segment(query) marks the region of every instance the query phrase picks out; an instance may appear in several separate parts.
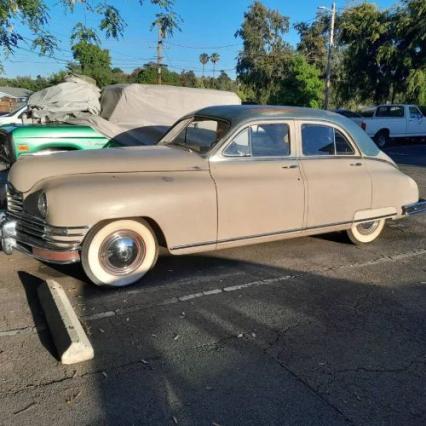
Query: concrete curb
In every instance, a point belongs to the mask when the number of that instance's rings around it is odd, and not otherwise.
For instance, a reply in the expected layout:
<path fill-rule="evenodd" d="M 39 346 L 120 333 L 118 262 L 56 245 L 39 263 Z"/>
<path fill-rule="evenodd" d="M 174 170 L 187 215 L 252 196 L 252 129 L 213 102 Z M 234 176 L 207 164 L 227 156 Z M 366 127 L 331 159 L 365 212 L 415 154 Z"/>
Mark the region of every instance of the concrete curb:
<path fill-rule="evenodd" d="M 94 358 L 94 350 L 86 334 L 83 329 L 79 320 L 63 288 L 55 280 L 47 280 L 38 287 L 38 296 L 44 312 L 47 322 L 61 361 L 64 364 L 73 364 L 89 360 Z"/>

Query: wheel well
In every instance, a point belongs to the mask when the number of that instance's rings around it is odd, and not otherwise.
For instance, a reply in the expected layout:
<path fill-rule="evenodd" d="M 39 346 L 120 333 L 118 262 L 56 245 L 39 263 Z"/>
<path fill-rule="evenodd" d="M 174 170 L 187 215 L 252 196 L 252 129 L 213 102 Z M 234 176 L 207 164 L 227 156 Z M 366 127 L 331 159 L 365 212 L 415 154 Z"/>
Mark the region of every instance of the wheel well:
<path fill-rule="evenodd" d="M 377 136 L 382 133 L 385 133 L 388 137 L 390 133 L 389 129 L 384 128 L 382 129 L 381 129 L 377 132 L 375 136 Z"/>
<path fill-rule="evenodd" d="M 145 220 L 150 226 L 154 232 L 158 242 L 159 246 L 166 248 L 168 248 L 167 241 L 161 228 L 156 221 L 149 217 L 140 217 L 139 219 Z M 130 217 L 124 218 L 105 219 L 99 222 L 93 226 L 91 228 L 87 234 L 85 238 L 86 238 L 90 231 L 94 228 L 98 226 L 106 224 L 114 221 L 127 219 L 130 220 L 138 220 L 138 217 Z"/>
<path fill-rule="evenodd" d="M 166 239 L 162 230 L 156 221 L 151 218 L 147 217 L 142 217 L 151 227 L 153 230 L 156 236 L 159 245 L 166 248 L 168 247 Z"/>

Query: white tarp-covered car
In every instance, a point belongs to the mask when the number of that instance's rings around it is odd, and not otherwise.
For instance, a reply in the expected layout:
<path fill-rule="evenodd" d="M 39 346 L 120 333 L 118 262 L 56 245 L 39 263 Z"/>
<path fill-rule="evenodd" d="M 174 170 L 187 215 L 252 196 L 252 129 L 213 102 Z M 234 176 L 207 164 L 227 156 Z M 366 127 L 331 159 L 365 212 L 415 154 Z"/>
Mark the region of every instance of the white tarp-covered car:
<path fill-rule="evenodd" d="M 32 117 L 43 122 L 62 122 L 90 126 L 103 135 L 123 145 L 151 144 L 156 142 L 181 116 L 202 108 L 210 106 L 242 104 L 240 98 L 234 92 L 220 91 L 216 90 L 142 84 L 119 84 L 107 86 L 101 91 L 90 78 L 79 76 L 71 76 L 66 78 L 65 82 L 43 90 L 32 95 L 29 100 L 29 107 Z"/>

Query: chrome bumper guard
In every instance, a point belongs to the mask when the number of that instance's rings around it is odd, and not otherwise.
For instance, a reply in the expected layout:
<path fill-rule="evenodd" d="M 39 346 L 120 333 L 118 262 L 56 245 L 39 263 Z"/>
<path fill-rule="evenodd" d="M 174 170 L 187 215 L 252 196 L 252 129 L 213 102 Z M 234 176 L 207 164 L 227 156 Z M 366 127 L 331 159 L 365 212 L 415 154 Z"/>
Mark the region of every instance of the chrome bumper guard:
<path fill-rule="evenodd" d="M 9 255 L 12 254 L 13 250 L 16 246 L 16 223 L 13 221 L 7 221 L 7 217 L 5 212 L 0 212 L 0 236 L 1 246 L 4 252 Z"/>
<path fill-rule="evenodd" d="M 421 214 L 426 214 L 426 200 L 422 199 L 421 199 L 416 203 L 414 203 L 409 205 L 403 206 L 402 210 L 404 215 L 409 216 Z"/>
<path fill-rule="evenodd" d="M 87 231 L 87 227 L 71 228 L 51 226 L 46 224 L 40 220 L 26 215 L 7 211 L 8 212 L 0 212 L 0 236 L 1 246 L 5 254 L 11 255 L 14 250 L 22 252 L 38 259 L 60 264 L 73 263 L 79 260 L 78 253 L 81 247 L 81 244 Z M 73 254 L 67 257 L 66 254 Z"/>

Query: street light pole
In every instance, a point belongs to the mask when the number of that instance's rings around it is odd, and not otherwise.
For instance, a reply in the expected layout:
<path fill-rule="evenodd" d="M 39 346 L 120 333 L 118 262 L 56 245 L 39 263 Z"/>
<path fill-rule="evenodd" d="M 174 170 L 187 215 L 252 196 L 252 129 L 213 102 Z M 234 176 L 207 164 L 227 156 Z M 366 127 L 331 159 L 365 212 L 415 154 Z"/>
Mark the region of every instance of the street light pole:
<path fill-rule="evenodd" d="M 326 79 L 325 92 L 324 105 L 324 109 L 328 110 L 329 106 L 330 97 L 331 81 L 331 70 L 332 56 L 334 45 L 334 32 L 335 24 L 336 8 L 336 4 L 337 3 L 333 2 L 331 12 L 331 21 L 329 37 L 328 56 L 327 60 Z"/>

